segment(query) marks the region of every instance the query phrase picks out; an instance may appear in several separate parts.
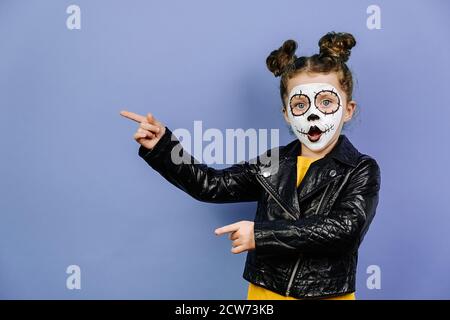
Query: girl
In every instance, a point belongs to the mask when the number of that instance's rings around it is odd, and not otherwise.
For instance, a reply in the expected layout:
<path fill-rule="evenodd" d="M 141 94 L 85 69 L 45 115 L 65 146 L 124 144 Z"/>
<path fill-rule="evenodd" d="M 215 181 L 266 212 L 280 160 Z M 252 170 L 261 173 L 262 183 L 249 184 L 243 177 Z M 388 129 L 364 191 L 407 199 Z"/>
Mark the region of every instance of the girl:
<path fill-rule="evenodd" d="M 353 82 L 351 73 L 346 63 L 356 42 L 352 34 L 329 32 L 319 40 L 320 53 L 309 56 L 296 57 L 297 42 L 288 40 L 278 49 L 271 52 L 266 61 L 267 67 L 276 77 L 281 76 L 280 93 L 284 118 L 297 138 L 287 145 L 269 150 L 252 161 L 244 162 L 219 170 L 198 162 L 182 148 L 180 142 L 165 125 L 154 118 L 149 112 L 146 117 L 122 110 L 121 115 L 141 123 L 133 138 L 141 145 L 138 152 L 141 157 L 171 183 L 200 201 L 218 203 L 249 201 L 258 201 L 257 209 L 254 221 L 241 221 L 216 229 L 216 235 L 229 233 L 233 253 L 247 252 L 243 276 L 249 283 L 247 299 L 301 299 L 312 298 L 355 299 L 355 279 L 359 246 L 376 212 L 380 183 L 380 171 L 377 162 L 370 156 L 359 152 L 341 131 L 344 124 L 352 118 L 356 105 L 352 97 Z M 173 161 L 174 153 L 188 161 Z M 279 155 L 269 163 L 261 160 L 269 158 L 275 154 Z"/>

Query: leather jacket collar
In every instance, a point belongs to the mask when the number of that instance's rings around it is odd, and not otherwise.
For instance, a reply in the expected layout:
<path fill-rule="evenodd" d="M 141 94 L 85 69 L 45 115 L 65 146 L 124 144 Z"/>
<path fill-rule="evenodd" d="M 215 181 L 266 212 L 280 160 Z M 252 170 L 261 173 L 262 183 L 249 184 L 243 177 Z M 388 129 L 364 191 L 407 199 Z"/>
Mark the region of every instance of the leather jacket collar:
<path fill-rule="evenodd" d="M 331 157 L 341 162 L 349 165 L 355 167 L 358 161 L 360 155 L 359 151 L 355 148 L 346 135 L 342 134 L 338 138 L 338 140 L 333 149 L 323 158 Z M 295 161 L 297 156 L 301 154 L 301 144 L 299 140 L 295 139 L 283 148 L 284 158 L 293 158 Z"/>
<path fill-rule="evenodd" d="M 297 219 L 301 216 L 300 207 L 300 202 L 317 192 L 342 175 L 346 170 L 345 166 L 356 167 L 359 158 L 361 154 L 353 145 L 345 135 L 341 134 L 332 150 L 322 158 L 315 161 L 311 164 L 307 173 L 297 189 L 297 156 L 301 154 L 301 142 L 297 139 L 284 146 L 279 148 L 279 163 L 275 166 L 272 164 L 269 168 L 264 166 L 259 168 L 258 178 L 266 189 L 284 209 L 287 215 L 286 219 Z"/>

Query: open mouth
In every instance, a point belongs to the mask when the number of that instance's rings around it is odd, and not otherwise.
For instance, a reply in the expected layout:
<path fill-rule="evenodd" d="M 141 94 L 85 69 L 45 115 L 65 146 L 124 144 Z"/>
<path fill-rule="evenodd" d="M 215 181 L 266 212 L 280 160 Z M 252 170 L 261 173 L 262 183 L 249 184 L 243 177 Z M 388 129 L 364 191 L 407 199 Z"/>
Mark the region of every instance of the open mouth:
<path fill-rule="evenodd" d="M 311 126 L 307 134 L 308 138 L 311 142 L 315 142 L 319 140 L 323 132 L 316 126 Z"/>
<path fill-rule="evenodd" d="M 307 132 L 296 130 L 302 134 L 306 135 L 311 142 L 317 142 L 323 134 L 329 131 L 334 127 L 333 125 L 329 126 L 326 130 L 323 131 L 318 127 L 314 125 L 315 126 L 311 126 L 308 132 Z"/>

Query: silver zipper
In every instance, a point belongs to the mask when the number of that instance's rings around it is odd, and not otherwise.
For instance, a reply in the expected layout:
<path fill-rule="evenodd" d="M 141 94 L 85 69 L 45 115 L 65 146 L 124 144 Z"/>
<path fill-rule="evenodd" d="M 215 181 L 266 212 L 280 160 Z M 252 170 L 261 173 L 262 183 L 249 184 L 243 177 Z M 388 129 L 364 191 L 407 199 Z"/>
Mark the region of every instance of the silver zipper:
<path fill-rule="evenodd" d="M 277 203 L 283 210 L 286 213 L 290 216 L 295 220 L 297 219 L 281 204 L 281 203 L 272 193 L 265 185 L 263 181 L 261 181 L 259 176 L 260 175 L 256 174 L 257 179 L 263 187 L 268 193 Z M 291 285 L 292 285 L 293 279 L 299 264 L 301 256 L 297 259 L 294 268 L 291 274 L 290 278 L 286 292 L 286 296 L 290 295 L 289 294 Z"/>
<path fill-rule="evenodd" d="M 256 174 L 257 179 L 263 187 L 268 193 L 277 203 L 283 210 L 286 214 L 287 214 L 294 220 L 296 220 L 296 217 L 286 209 L 284 205 L 273 195 L 271 190 L 270 190 L 265 186 L 264 182 L 260 180 L 260 178 L 257 173 L 257 176 Z"/>
<path fill-rule="evenodd" d="M 290 278 L 287 289 L 285 293 L 286 297 L 287 296 L 289 295 L 291 286 L 293 282 L 294 277 L 296 272 L 301 259 L 301 255 L 297 260 L 294 267 L 292 272 Z"/>
<path fill-rule="evenodd" d="M 298 266 L 302 256 L 300 253 L 300 255 L 296 262 L 290 277 L 287 288 L 285 294 L 287 296 L 289 295 L 290 291 Z M 323 193 L 317 208 L 315 214 L 317 215 L 318 212 L 321 206 L 322 202 L 330 184 L 328 184 L 324 192 Z"/>
<path fill-rule="evenodd" d="M 261 179 L 258 173 L 256 173 L 256 176 L 257 180 L 269 194 L 277 203 L 283 210 L 284 212 L 290 216 L 295 220 L 297 220 L 294 215 L 289 212 L 277 198 L 273 195 L 272 191 L 268 189 L 265 185 L 263 181 L 259 180 Z M 296 262 L 292 271 L 285 294 L 287 296 L 289 295 L 292 284 L 302 256 L 302 254 L 300 254 L 300 255 L 296 261 Z M 317 215 L 319 210 L 320 210 L 324 197 L 328 189 L 330 184 L 328 184 L 322 195 L 315 213 Z"/>

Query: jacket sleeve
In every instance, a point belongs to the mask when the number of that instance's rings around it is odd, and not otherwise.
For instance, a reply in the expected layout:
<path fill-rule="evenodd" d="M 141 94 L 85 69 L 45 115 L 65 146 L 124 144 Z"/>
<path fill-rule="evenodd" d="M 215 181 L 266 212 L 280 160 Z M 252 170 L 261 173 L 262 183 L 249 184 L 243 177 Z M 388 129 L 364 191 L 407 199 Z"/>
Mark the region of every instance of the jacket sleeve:
<path fill-rule="evenodd" d="M 173 185 L 187 193 L 194 198 L 200 201 L 214 203 L 223 203 L 238 202 L 257 201 L 261 191 L 260 187 L 252 173 L 248 170 L 249 166 L 249 162 L 244 161 L 224 169 L 215 169 L 199 162 L 184 149 L 179 141 L 167 126 L 165 132 L 154 148 L 148 149 L 141 145 L 138 152 L 139 156 L 143 158 L 148 164 Z"/>
<path fill-rule="evenodd" d="M 338 199 L 327 216 L 301 219 L 295 221 L 279 220 L 255 222 L 254 227 L 255 253 L 264 255 L 297 253 L 326 253 L 331 254 L 348 252 L 358 248 L 376 212 L 379 197 L 380 181 L 380 170 L 376 161 L 369 156 L 367 160 L 362 160 L 354 170 L 343 193 Z"/>

